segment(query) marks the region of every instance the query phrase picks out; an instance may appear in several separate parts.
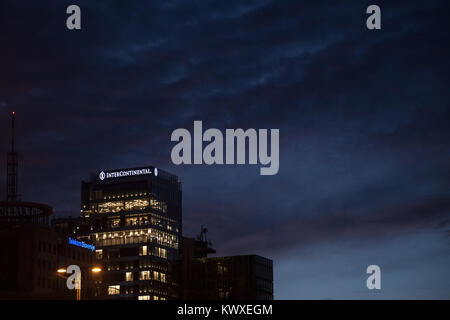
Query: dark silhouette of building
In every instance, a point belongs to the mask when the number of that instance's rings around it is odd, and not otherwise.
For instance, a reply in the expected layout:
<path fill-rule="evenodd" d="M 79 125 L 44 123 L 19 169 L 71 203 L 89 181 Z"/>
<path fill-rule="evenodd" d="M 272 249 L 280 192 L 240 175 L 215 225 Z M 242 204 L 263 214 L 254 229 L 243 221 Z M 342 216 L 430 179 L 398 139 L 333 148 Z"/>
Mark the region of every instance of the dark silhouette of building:
<path fill-rule="evenodd" d="M 183 238 L 182 247 L 181 278 L 181 298 L 189 300 L 207 299 L 218 300 L 222 299 L 241 300 L 253 299 L 254 300 L 273 300 L 273 264 L 272 260 L 256 255 L 248 255 L 217 257 L 207 257 L 208 254 L 215 253 L 215 250 L 210 248 L 210 243 L 206 241 L 206 237 L 203 238 L 204 229 L 202 227 L 202 233 L 197 239 L 189 238 Z"/>
<path fill-rule="evenodd" d="M 89 291 L 90 275 L 86 270 L 93 264 L 94 254 L 90 250 L 69 244 L 66 238 L 62 238 L 49 227 L 49 220 L 53 210 L 49 205 L 38 203 L 20 201 L 18 194 L 18 154 L 15 149 L 14 140 L 15 112 L 11 116 L 12 127 L 11 142 L 11 150 L 7 155 L 7 178 L 6 201 L 0 202 L 0 299 L 63 299 L 75 297 L 75 292 L 66 290 L 65 279 L 61 280 L 61 276 L 56 271 L 61 265 L 78 264 L 86 274 L 84 281 L 85 285 L 82 294 L 86 297 L 94 294 Z"/>
<path fill-rule="evenodd" d="M 61 237 L 47 226 L 32 224 L 11 226 L 0 230 L 0 283 L 0 299 L 75 299 L 76 291 L 67 289 L 65 275 L 56 273 L 59 268 L 66 268 L 70 265 L 80 265 L 82 276 L 82 298 L 86 299 L 96 297 L 95 276 L 89 271 L 95 264 L 95 254 L 89 249 L 70 244 L 67 238 Z"/>
<path fill-rule="evenodd" d="M 0 255 L 2 258 L 0 264 L 0 297 L 14 299 L 31 298 L 36 299 L 43 298 L 56 298 L 58 291 L 58 281 L 56 272 L 58 265 L 58 256 L 57 252 L 58 240 L 57 234 L 53 232 L 46 225 L 15 225 L 0 230 Z"/>

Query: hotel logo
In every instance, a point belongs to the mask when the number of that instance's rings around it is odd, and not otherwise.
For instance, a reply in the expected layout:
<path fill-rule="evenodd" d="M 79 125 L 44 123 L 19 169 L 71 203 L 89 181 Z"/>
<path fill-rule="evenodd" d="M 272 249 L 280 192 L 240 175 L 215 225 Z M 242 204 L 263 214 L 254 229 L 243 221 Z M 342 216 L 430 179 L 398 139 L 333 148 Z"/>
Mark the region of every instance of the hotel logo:
<path fill-rule="evenodd" d="M 148 168 L 141 168 L 139 169 L 122 170 L 118 171 L 108 172 L 101 171 L 98 176 L 101 181 L 106 180 L 104 179 L 116 178 L 134 176 L 145 175 L 149 175 L 153 173 L 154 173 L 155 176 L 158 176 L 158 172 L 157 168 L 152 169 Z"/>

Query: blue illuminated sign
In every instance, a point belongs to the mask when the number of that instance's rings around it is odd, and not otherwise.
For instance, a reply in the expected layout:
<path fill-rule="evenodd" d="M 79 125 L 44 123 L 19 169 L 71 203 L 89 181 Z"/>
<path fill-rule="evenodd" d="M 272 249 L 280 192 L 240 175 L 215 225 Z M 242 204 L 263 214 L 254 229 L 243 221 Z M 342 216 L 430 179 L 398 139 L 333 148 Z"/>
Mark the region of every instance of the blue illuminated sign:
<path fill-rule="evenodd" d="M 94 251 L 96 246 L 88 244 L 82 241 L 79 241 L 70 237 L 69 238 L 69 244 L 70 244 L 81 247 L 86 248 L 92 251 Z"/>

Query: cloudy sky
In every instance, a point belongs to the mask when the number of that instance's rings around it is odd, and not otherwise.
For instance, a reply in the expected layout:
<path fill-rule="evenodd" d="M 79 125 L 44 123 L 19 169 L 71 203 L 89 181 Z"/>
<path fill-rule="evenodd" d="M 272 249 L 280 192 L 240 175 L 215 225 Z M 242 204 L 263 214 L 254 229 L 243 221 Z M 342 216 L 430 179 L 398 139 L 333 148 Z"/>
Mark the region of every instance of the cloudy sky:
<path fill-rule="evenodd" d="M 155 165 L 179 176 L 183 183 L 183 218 L 185 235 L 194 236 L 204 224 L 219 255 L 258 254 L 274 259 L 274 287 L 276 299 L 373 299 L 450 298 L 450 90 L 449 1 L 304 1 L 300 0 L 154 1 L 31 1 L 3 0 L 0 4 L 0 150 L 8 151 L 9 112 L 17 111 L 17 142 L 20 155 L 20 192 L 24 199 L 52 204 L 57 216 L 79 215 L 81 181 L 97 170 Z M 276 176 L 259 176 L 259 165 L 233 166 L 173 165 L 170 158 L 172 130 L 179 128 L 193 129 L 193 120 L 203 120 L 203 128 L 280 128 L 280 170 Z M 366 7 L 376 2 L 382 9 L 382 30 L 370 31 L 366 29 Z M 376 292 L 366 289 L 366 268 L 373 263 L 382 267 L 382 290 Z M 66 6 L 77 3 L 82 9 L 82 30 L 66 30 Z M 0 161 L 2 173 L 6 171 L 5 157 Z M 2 174 L 0 186 L 6 185 Z"/>

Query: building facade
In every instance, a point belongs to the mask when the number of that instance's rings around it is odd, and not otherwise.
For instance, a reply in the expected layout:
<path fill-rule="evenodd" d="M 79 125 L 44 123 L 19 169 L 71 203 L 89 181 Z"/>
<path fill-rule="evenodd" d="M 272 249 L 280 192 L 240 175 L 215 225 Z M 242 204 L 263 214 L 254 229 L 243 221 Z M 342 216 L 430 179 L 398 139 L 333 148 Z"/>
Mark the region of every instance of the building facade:
<path fill-rule="evenodd" d="M 69 234 L 82 241 L 94 244 L 96 248 L 96 257 L 102 266 L 101 296 L 108 298 L 121 299 L 156 300 L 175 299 L 179 297 L 178 275 L 175 271 L 175 262 L 180 260 L 180 246 L 182 230 L 182 207 L 181 184 L 178 177 L 153 167 L 138 168 L 102 171 L 94 176 L 88 181 L 83 181 L 81 189 L 82 198 L 81 205 L 81 217 L 76 219 L 59 219 L 53 221 L 53 227 L 61 233 Z"/>
<path fill-rule="evenodd" d="M 75 290 L 68 290 L 66 284 L 67 276 L 57 273 L 58 268 L 65 268 L 70 265 L 76 265 L 80 266 L 83 279 L 83 283 L 81 295 L 83 299 L 90 299 L 96 297 L 95 277 L 90 271 L 95 264 L 95 253 L 88 249 L 71 244 L 66 237 L 61 237 L 48 226 L 35 224 L 23 224 L 0 228 L 0 299 L 75 299 L 76 295 Z"/>

